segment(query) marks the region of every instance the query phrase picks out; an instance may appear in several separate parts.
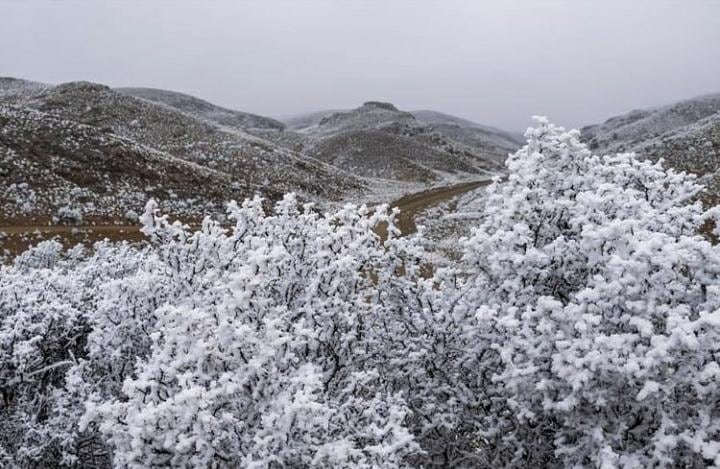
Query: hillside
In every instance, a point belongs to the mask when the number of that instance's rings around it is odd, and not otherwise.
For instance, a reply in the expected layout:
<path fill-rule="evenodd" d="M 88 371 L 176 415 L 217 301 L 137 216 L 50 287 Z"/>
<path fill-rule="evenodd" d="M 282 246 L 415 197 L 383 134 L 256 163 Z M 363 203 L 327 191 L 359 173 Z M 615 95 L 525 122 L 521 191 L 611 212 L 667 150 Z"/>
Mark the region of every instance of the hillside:
<path fill-rule="evenodd" d="M 303 119 L 298 117 L 290 127 L 306 139 L 301 143 L 303 148 L 310 156 L 327 162 L 360 176 L 412 181 L 432 182 L 447 178 L 470 177 L 500 170 L 499 164 L 508 153 L 520 145 L 508 143 L 502 148 L 487 141 L 467 143 L 448 137 L 433 126 L 418 120 L 414 114 L 400 110 L 390 103 L 370 101 L 355 109 L 347 111 L 314 114 Z M 302 128 L 298 123 L 310 124 Z"/>
<path fill-rule="evenodd" d="M 164 105 L 122 94 L 102 85 L 82 82 L 40 87 L 11 81 L 2 95 L 4 123 L 0 134 L 3 158 L 13 164 L 2 168 L 3 187 L 27 187 L 43 191 L 41 180 L 48 177 L 53 183 L 48 186 L 59 195 L 38 197 L 48 206 L 38 206 L 36 211 L 12 209 L 13 217 L 45 217 L 57 210 L 69 192 L 89 191 L 87 214 L 91 216 L 122 213 L 127 209 L 139 210 L 149 195 L 169 200 L 190 198 L 219 210 L 224 202 L 232 198 L 241 199 L 258 192 L 272 198 L 293 190 L 305 199 L 323 201 L 339 200 L 349 192 L 362 190 L 365 184 L 334 167 L 297 153 L 239 129 L 231 129 Z M 115 184 L 107 174 L 115 174 L 120 185 L 126 184 L 133 197 L 104 197 L 99 194 L 104 183 L 109 194 L 114 192 Z M 125 158 L 119 168 L 113 166 L 117 151 Z M 180 176 L 168 179 L 162 175 L 164 161 L 168 164 L 167 173 Z M 171 211 L 181 213 L 178 203 L 170 203 Z M 140 194 L 145 187 L 151 187 L 147 195 Z M 84 168 L 89 161 L 89 172 Z"/>
<path fill-rule="evenodd" d="M 384 193 L 401 183 L 417 188 L 446 181 L 476 179 L 501 170 L 498 164 L 513 147 L 513 140 L 504 133 L 437 113 L 421 113 L 422 119 L 391 104 L 371 101 L 349 111 L 320 114 L 306 127 L 287 130 L 282 122 L 224 108 L 190 96 L 168 91 L 140 88 L 114 90 L 102 84 L 75 81 L 54 86 L 6 77 L 0 80 L 1 129 L 0 134 L 0 171 L 2 214 L 4 224 L 19 222 L 76 221 L 78 217 L 103 223 L 125 219 L 127 213 L 138 212 L 149 197 L 157 198 L 169 213 L 187 218 L 199 212 L 220 212 L 228 199 L 240 199 L 259 193 L 273 199 L 286 192 L 297 192 L 301 198 L 322 203 L 351 199 L 370 190 Z M 444 126 L 460 129 L 455 139 Z M 477 131 L 475 140 L 467 136 Z"/>
<path fill-rule="evenodd" d="M 304 133 L 315 136 L 324 137 L 350 131 L 380 129 L 385 126 L 393 124 L 401 124 L 410 126 L 418 124 L 415 118 L 411 113 L 398 110 L 393 104 L 374 101 L 369 101 L 354 110 L 336 112 L 322 117 L 313 125 L 300 130 Z"/>
<path fill-rule="evenodd" d="M 447 138 L 491 154 L 499 154 L 503 156 L 498 161 L 503 162 L 506 154 L 513 152 L 525 143 L 522 135 L 508 132 L 491 127 L 482 125 L 465 119 L 435 111 L 425 110 L 411 111 L 418 121 Z"/>
<path fill-rule="evenodd" d="M 150 88 L 118 88 L 115 90 L 122 94 L 147 100 L 156 103 L 160 103 L 199 118 L 224 126 L 243 129 L 264 129 L 283 130 L 285 126 L 282 122 L 270 118 L 248 113 L 232 110 L 216 105 L 190 95 L 172 91 Z"/>
<path fill-rule="evenodd" d="M 654 109 L 640 110 L 634 110 L 627 114 L 611 118 L 601 124 L 584 127 L 582 131 L 583 137 L 594 148 L 599 148 L 605 150 L 621 150 L 646 143 L 650 140 L 682 129 L 720 111 L 720 94 L 715 94 L 694 98 Z"/>
<path fill-rule="evenodd" d="M 238 198 L 253 192 L 253 187 L 234 181 L 228 174 L 212 170 L 147 147 L 103 129 L 59 118 L 50 114 L 26 108 L 9 105 L 0 105 L 0 179 L 2 186 L 0 193 L 0 218 L 4 224 L 45 222 L 54 218 L 59 222 L 100 221 L 125 221 L 132 212 L 140 210 L 150 196 L 162 200 L 171 213 L 181 216 L 195 216 L 200 210 L 220 211 L 224 198 Z"/>
<path fill-rule="evenodd" d="M 582 129 L 583 138 L 592 149 L 600 152 L 633 151 L 644 157 L 656 160 L 663 158 L 667 164 L 679 170 L 697 174 L 707 187 L 703 197 L 705 201 L 712 203 L 720 202 L 720 122 L 720 93 L 691 99 L 670 105 L 648 110 L 636 110 L 621 116 L 614 117 L 599 125 L 589 126 Z"/>
<path fill-rule="evenodd" d="M 0 102 L 11 104 L 21 104 L 41 92 L 52 86 L 43 83 L 9 77 L 0 77 Z"/>
<path fill-rule="evenodd" d="M 310 154 L 317 158 L 356 174 L 368 177 L 380 177 L 388 179 L 432 181 L 436 178 L 436 174 L 422 163 L 430 163 L 437 167 L 445 167 L 449 172 L 451 165 L 456 168 L 461 161 L 449 159 L 443 152 L 425 146 L 408 138 L 374 130 L 357 130 L 342 133 L 322 140 L 312 147 Z M 467 164 L 459 167 L 466 172 L 472 172 L 476 169 Z"/>
<path fill-rule="evenodd" d="M 317 125 L 322 119 L 330 115 L 337 113 L 347 112 L 348 110 L 333 109 L 335 110 L 324 110 L 306 113 L 283 118 L 282 120 L 288 129 L 298 131 Z"/>

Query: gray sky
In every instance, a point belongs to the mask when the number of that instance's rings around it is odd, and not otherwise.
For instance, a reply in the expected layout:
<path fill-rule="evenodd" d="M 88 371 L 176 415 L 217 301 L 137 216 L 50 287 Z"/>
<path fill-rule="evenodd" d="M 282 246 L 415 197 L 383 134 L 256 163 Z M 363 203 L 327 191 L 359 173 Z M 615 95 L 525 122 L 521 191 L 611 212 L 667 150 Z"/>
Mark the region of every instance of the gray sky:
<path fill-rule="evenodd" d="M 96 0 L 78 1 L 0 0 L 0 74 L 54 83 L 82 79 L 118 86 L 150 86 L 186 92 L 228 107 L 277 117 L 321 109 L 355 107 L 367 99 L 389 100 L 402 109 L 432 109 L 466 117 L 482 123 L 515 130 L 527 127 L 531 114 L 544 114 L 567 127 L 593 123 L 634 108 L 653 106 L 720 90 L 720 0 L 437 0 L 278 0 L 246 1 Z"/>

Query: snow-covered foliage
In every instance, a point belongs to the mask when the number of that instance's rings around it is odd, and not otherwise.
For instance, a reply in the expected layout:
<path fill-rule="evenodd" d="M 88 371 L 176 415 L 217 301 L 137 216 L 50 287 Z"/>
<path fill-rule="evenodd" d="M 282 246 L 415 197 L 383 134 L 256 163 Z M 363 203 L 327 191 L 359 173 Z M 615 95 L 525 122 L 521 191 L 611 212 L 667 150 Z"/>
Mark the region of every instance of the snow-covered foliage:
<path fill-rule="evenodd" d="M 324 216 L 289 195 L 268 214 L 259 198 L 228 204 L 228 224 L 206 218 L 196 232 L 161 215 L 152 200 L 139 217 L 148 245 L 98 243 L 91 252 L 46 241 L 0 269 L 0 462 L 11 467 L 507 467 L 720 467 L 720 249 L 697 233 L 705 221 L 720 218 L 720 209 L 702 210 L 695 178 L 625 154 L 596 156 L 577 137 L 541 119 L 537 128 L 528 130 L 528 145 L 507 160 L 508 177 L 490 185 L 479 226 L 462 242 L 463 260 L 454 268 L 430 269 L 420 236 L 401 238 L 388 209 L 347 206 Z M 389 232 L 383 242 L 375 231 Z"/>
<path fill-rule="evenodd" d="M 140 219 L 153 246 L 141 250 L 124 245 L 98 244 L 93 255 L 81 260 L 77 250 L 63 255 L 58 244 L 48 241 L 19 257 L 0 277 L 0 300 L 3 408 L 2 444 L 4 461 L 27 465 L 50 460 L 86 465 L 111 457 L 117 466 L 228 467 L 312 466 L 349 467 L 402 467 L 404 458 L 420 450 L 403 422 L 408 412 L 402 393 L 386 386 L 377 364 L 385 358 L 380 344 L 384 331 L 385 285 L 394 285 L 417 273 L 411 269 L 399 278 L 396 271 L 413 252 L 413 245 L 391 240 L 384 246 L 372 229 L 379 222 L 391 223 L 391 213 L 382 207 L 375 212 L 347 207 L 330 216 L 323 216 L 289 196 L 277 204 L 274 215 L 265 215 L 260 198 L 229 206 L 228 214 L 235 224 L 229 232 L 208 218 L 195 234 L 158 216 L 153 202 Z"/>
<path fill-rule="evenodd" d="M 703 467 L 708 464 L 720 465 L 720 369 L 718 365 L 720 337 L 720 251 L 698 233 L 705 216 L 695 197 L 700 189 L 690 176 L 663 169 L 660 163 L 642 162 L 630 154 L 595 156 L 580 142 L 578 131 L 567 132 L 540 119 L 538 128 L 527 131 L 528 145 L 508 160 L 508 181 L 495 183 L 488 192 L 484 221 L 466 243 L 465 260 L 475 276 L 470 283 L 480 326 L 475 332 L 477 365 L 492 374 L 492 383 L 487 392 L 493 407 L 482 438 L 495 466 L 541 464 L 571 467 Z"/>

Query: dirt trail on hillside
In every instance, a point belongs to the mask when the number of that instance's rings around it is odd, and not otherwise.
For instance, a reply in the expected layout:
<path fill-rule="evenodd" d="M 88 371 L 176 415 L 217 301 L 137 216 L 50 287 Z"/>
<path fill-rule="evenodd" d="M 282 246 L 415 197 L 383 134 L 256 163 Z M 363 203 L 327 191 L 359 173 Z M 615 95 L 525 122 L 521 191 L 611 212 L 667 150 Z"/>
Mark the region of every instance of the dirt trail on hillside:
<path fill-rule="evenodd" d="M 138 225 L 98 225 L 76 226 L 42 225 L 11 225 L 9 226 L 0 226 L 0 252 L 7 249 L 11 254 L 16 254 L 43 240 L 56 238 L 66 246 L 70 246 L 80 243 L 87 244 L 106 239 L 113 241 L 139 241 L 145 238 Z M 407 235 L 417 231 L 415 219 L 419 212 L 434 205 L 438 204 L 470 191 L 489 184 L 491 180 L 481 180 L 461 183 L 427 190 L 405 196 L 391 203 L 391 207 L 398 207 L 401 211 L 397 223 L 403 235 Z M 377 231 L 383 240 L 387 238 L 387 226 L 378 226 Z"/>
<path fill-rule="evenodd" d="M 419 212 L 437 204 L 450 200 L 465 193 L 490 184 L 492 180 L 483 180 L 462 183 L 431 189 L 425 191 L 412 194 L 403 197 L 392 204 L 393 207 L 398 207 L 401 211 L 398 221 L 398 225 L 403 235 L 407 235 L 417 231 L 415 219 Z"/>

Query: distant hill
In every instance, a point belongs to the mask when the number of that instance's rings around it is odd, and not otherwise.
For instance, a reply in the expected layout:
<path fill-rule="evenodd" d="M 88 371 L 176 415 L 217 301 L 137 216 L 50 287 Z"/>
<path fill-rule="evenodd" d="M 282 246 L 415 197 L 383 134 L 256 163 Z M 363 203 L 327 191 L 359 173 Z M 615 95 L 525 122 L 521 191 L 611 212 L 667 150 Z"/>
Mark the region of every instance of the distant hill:
<path fill-rule="evenodd" d="M 467 176 L 502 170 L 500 165 L 509 152 L 516 150 L 521 145 L 510 137 L 503 139 L 501 132 L 480 131 L 481 126 L 469 123 L 475 127 L 467 133 L 476 135 L 476 140 L 455 138 L 439 126 L 420 120 L 412 113 L 400 110 L 391 103 L 369 101 L 355 109 L 344 111 L 328 111 L 297 117 L 287 122 L 289 127 L 305 138 L 293 140 L 310 155 L 361 176 L 404 180 L 409 181 L 417 180 L 431 182 L 450 176 Z M 459 129 L 458 133 L 465 137 L 459 124 L 453 124 Z"/>
<path fill-rule="evenodd" d="M 715 204 L 720 203 L 720 94 L 699 97 L 652 109 L 636 110 L 624 115 L 614 117 L 601 124 L 588 126 L 581 130 L 583 138 L 591 148 L 598 152 L 635 151 L 642 157 L 656 160 L 663 158 L 668 165 L 679 170 L 697 174 L 707 187 L 703 198 L 708 202 Z"/>
<path fill-rule="evenodd" d="M 173 212 L 180 214 L 220 211 L 226 201 L 260 193 L 272 199 L 293 190 L 306 199 L 322 201 L 339 200 L 350 192 L 363 190 L 364 183 L 335 167 L 295 152 L 237 128 L 231 128 L 168 106 L 122 94 L 103 85 L 84 82 L 76 82 L 53 86 L 26 85 L 15 82 L 5 82 L 6 86 L 0 93 L 0 162 L 0 203 L 4 203 L 5 218 L 49 218 L 69 200 L 67 194 L 84 194 L 82 206 L 87 217 L 119 216 L 127 210 L 138 211 L 150 195 L 166 202 Z"/>
<path fill-rule="evenodd" d="M 496 155 L 495 162 L 503 163 L 508 153 L 512 153 L 525 144 L 525 140 L 521 134 L 509 132 L 484 125 L 437 111 L 413 111 L 412 113 L 418 121 L 449 139 L 461 143 L 490 155 Z"/>
<path fill-rule="evenodd" d="M 483 125 L 461 118 L 435 111 L 425 110 L 411 111 L 418 121 L 434 129 L 446 137 L 472 147 L 482 148 L 486 146 L 492 146 L 512 153 L 525 143 L 524 137 L 519 133 L 512 133 L 488 126 Z"/>
<path fill-rule="evenodd" d="M 166 105 L 187 113 L 193 116 L 213 122 L 220 125 L 244 129 L 264 129 L 283 130 L 285 126 L 282 122 L 266 117 L 228 109 L 189 95 L 172 91 L 150 88 L 117 88 L 116 90 L 122 94 L 139 98 Z"/>
<path fill-rule="evenodd" d="M 307 113 L 284 118 L 282 120 L 289 130 L 300 131 L 304 129 L 317 125 L 319 121 L 328 116 L 337 113 L 346 112 L 349 110 L 334 110 L 324 110 Z"/>
<path fill-rule="evenodd" d="M 434 181 L 438 179 L 437 169 L 450 173 L 454 172 L 477 173 L 478 169 L 464 157 L 457 155 L 451 155 L 447 152 L 422 143 L 408 137 L 375 130 L 353 130 L 340 133 L 320 140 L 309 150 L 309 155 L 361 176 L 410 181 Z"/>
<path fill-rule="evenodd" d="M 644 143 L 668 133 L 678 131 L 687 126 L 695 123 L 720 111 L 720 94 L 714 94 L 691 99 L 653 109 L 641 110 L 635 110 L 623 115 L 611 118 L 601 124 L 588 126 L 582 129 L 583 136 L 594 148 L 611 149 L 621 149 Z"/>
<path fill-rule="evenodd" d="M 301 129 L 302 133 L 320 137 L 334 135 L 344 132 L 360 130 L 375 130 L 391 124 L 397 124 L 413 126 L 418 124 L 415 117 L 408 112 L 398 110 L 393 104 L 374 101 L 370 101 L 355 109 L 331 113 L 322 117 L 312 126 Z"/>
<path fill-rule="evenodd" d="M 423 126 L 432 127 L 440 133 L 451 139 L 469 146 L 484 146 L 493 145 L 510 151 L 514 151 L 526 142 L 521 133 L 508 132 L 492 127 L 476 123 L 469 120 L 432 110 L 419 110 L 409 112 L 417 123 Z M 282 119 L 289 130 L 310 133 L 319 125 L 321 121 L 330 119 L 334 115 L 352 115 L 354 110 L 323 110 Z M 385 120 L 394 121 L 393 112 L 397 111 L 401 119 L 407 114 L 400 111 L 391 105 L 393 109 L 380 110 L 379 115 L 386 117 L 378 119 L 375 123 L 381 123 Z"/>
<path fill-rule="evenodd" d="M 520 146 L 511 134 L 438 113 L 422 111 L 419 118 L 388 103 L 370 101 L 353 110 L 316 113 L 285 124 L 270 118 L 224 108 L 185 94 L 148 88 L 124 88 L 116 90 L 98 83 L 76 82 L 52 85 L 11 78 L 0 78 L 0 216 L 4 222 L 50 222 L 69 207 L 79 208 L 85 220 L 103 222 L 123 220 L 126 215 L 139 212 L 148 198 L 154 196 L 169 213 L 187 218 L 203 213 L 221 213 L 225 202 L 259 193 L 272 200 L 287 192 L 297 192 L 301 198 L 322 203 L 353 199 L 359 194 L 400 181 L 418 186 L 473 178 L 502 171 L 500 164 L 508 153 Z"/>

